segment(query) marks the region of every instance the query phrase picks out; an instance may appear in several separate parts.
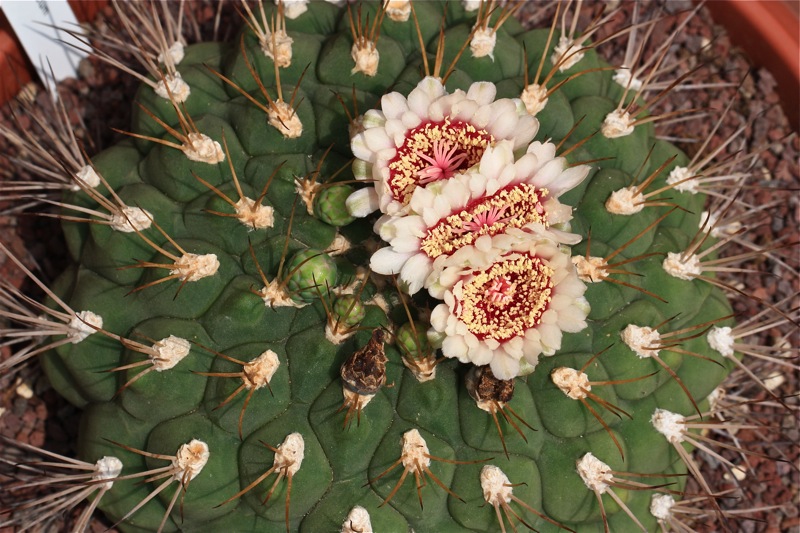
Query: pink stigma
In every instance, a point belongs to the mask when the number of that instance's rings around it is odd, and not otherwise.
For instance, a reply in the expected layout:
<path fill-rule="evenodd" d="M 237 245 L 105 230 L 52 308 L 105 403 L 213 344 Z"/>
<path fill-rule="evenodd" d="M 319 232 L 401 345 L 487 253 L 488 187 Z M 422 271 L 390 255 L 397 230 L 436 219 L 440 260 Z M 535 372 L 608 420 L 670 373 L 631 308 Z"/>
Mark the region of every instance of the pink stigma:
<path fill-rule="evenodd" d="M 504 222 L 508 220 L 508 218 L 502 218 L 508 206 L 504 205 L 499 207 L 493 207 L 487 211 L 473 215 L 473 219 L 465 223 L 459 231 L 462 233 L 467 231 L 478 232 L 485 227 L 490 228 L 495 224 L 499 222 Z"/>
<path fill-rule="evenodd" d="M 433 157 L 426 154 L 420 153 L 419 156 L 430 165 L 418 172 L 420 185 L 425 185 L 431 182 L 443 179 L 449 179 L 464 161 L 467 157 L 467 153 L 455 154 L 459 146 L 450 147 L 450 142 L 446 140 L 438 140 L 433 142 Z"/>
<path fill-rule="evenodd" d="M 488 302 L 494 305 L 503 305 L 507 304 L 511 301 L 515 284 L 512 284 L 508 277 L 504 275 L 504 277 L 494 279 L 486 292 L 486 298 Z"/>

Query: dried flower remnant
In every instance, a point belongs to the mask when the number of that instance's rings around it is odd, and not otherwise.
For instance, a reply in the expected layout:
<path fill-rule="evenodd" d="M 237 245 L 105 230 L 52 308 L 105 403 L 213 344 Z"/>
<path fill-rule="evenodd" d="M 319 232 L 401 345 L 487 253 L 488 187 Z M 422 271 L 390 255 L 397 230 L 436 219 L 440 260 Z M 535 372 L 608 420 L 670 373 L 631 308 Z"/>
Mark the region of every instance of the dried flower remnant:
<path fill-rule="evenodd" d="M 508 405 L 514 395 L 514 380 L 498 380 L 487 365 L 480 367 L 472 367 L 467 373 L 465 378 L 467 391 L 475 401 L 478 408 L 491 414 L 507 459 L 509 455 L 503 433 L 497 415 L 498 411 L 527 444 L 527 439 L 519 426 L 511 417 L 512 416 L 528 428 L 535 431 L 533 427 L 529 424 Z"/>
<path fill-rule="evenodd" d="M 372 336 L 366 345 L 352 354 L 340 368 L 344 401 L 338 412 L 346 409 L 344 427 L 348 427 L 354 413 L 359 421 L 363 409 L 374 397 L 380 389 L 386 382 L 386 364 L 388 360 L 384 352 L 385 332 L 379 328 L 373 331 Z"/>

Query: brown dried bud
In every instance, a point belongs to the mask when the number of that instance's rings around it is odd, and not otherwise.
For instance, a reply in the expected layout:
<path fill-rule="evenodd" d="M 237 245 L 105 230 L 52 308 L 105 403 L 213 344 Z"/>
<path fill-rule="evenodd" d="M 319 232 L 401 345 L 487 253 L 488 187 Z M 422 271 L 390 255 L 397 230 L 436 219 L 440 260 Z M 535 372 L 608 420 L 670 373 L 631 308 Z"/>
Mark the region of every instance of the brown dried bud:
<path fill-rule="evenodd" d="M 365 347 L 355 352 L 345 361 L 340 370 L 340 375 L 346 388 L 360 395 L 374 395 L 386 383 L 386 364 L 388 360 L 384 352 L 384 342 L 385 334 L 382 329 L 378 328 L 372 332 L 372 337 Z"/>
<path fill-rule="evenodd" d="M 480 404 L 493 401 L 502 404 L 508 403 L 513 398 L 514 388 L 514 380 L 501 380 L 496 378 L 493 374 L 489 365 L 477 367 L 473 366 L 468 372 L 465 378 L 466 386 L 468 392 L 473 399 Z"/>

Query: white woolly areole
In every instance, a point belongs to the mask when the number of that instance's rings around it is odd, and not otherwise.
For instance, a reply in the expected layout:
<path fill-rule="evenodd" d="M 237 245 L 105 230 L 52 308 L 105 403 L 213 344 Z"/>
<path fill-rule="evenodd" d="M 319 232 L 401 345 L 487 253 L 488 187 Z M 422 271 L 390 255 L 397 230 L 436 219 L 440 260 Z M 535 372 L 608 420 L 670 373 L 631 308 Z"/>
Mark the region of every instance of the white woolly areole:
<path fill-rule="evenodd" d="M 159 372 L 173 368 L 184 358 L 189 354 L 192 345 L 185 339 L 171 335 L 153 344 L 152 348 L 153 352 L 151 359 L 154 369 Z"/>
<path fill-rule="evenodd" d="M 494 62 L 494 54 L 493 54 L 496 44 L 497 35 L 493 28 L 488 27 L 486 28 L 478 28 L 475 32 L 470 42 L 470 49 L 474 58 L 489 56 Z"/>
<path fill-rule="evenodd" d="M 91 188 L 95 188 L 99 186 L 101 182 L 101 180 L 94 168 L 90 165 L 85 165 L 75 173 L 74 178 L 87 187 Z M 80 186 L 76 183 L 72 188 L 74 192 L 80 190 Z"/>
<path fill-rule="evenodd" d="M 358 411 L 362 410 L 377 395 L 373 394 L 361 394 L 351 390 L 343 384 L 342 389 L 344 401 L 344 405 L 348 407 L 353 407 Z"/>
<path fill-rule="evenodd" d="M 606 209 L 609 213 L 628 216 L 639 213 L 644 207 L 645 196 L 633 186 L 613 191 L 605 203 Z"/>
<path fill-rule="evenodd" d="M 270 108 L 268 114 L 268 123 L 275 128 L 286 138 L 296 138 L 302 135 L 303 125 L 294 109 L 288 104 L 280 100 L 276 100 Z"/>
<path fill-rule="evenodd" d="M 719 403 L 727 394 L 724 388 L 720 386 L 716 388 L 708 395 L 707 400 L 709 404 L 709 411 L 712 411 L 716 409 Z"/>
<path fill-rule="evenodd" d="M 409 19 L 411 11 L 411 4 L 410 0 L 389 0 L 385 2 L 385 11 L 387 16 L 392 20 L 396 22 L 405 22 Z"/>
<path fill-rule="evenodd" d="M 703 210 L 701 213 L 699 228 L 706 233 L 710 232 L 710 236 L 720 239 L 732 236 L 741 230 L 744 225 L 739 221 L 732 221 L 727 224 L 719 224 L 719 217 L 717 213 L 707 211 Z"/>
<path fill-rule="evenodd" d="M 320 183 L 313 178 L 303 177 L 295 177 L 295 192 L 298 194 L 305 205 L 309 215 L 314 215 L 314 199 L 322 187 Z"/>
<path fill-rule="evenodd" d="M 328 341 L 337 346 L 357 332 L 357 328 L 349 328 L 341 324 L 336 324 L 335 320 L 328 320 L 325 327 L 325 336 Z"/>
<path fill-rule="evenodd" d="M 173 479 L 181 482 L 184 486 L 201 472 L 208 460 L 210 455 L 208 445 L 204 442 L 197 439 L 192 439 L 189 443 L 181 445 L 172 461 L 172 466 L 177 470 L 173 475 Z"/>
<path fill-rule="evenodd" d="M 307 5 L 310 0 L 282 0 L 284 8 L 284 16 L 290 19 L 294 19 L 306 12 L 308 8 Z M 281 0 L 275 0 L 275 4 L 278 5 Z"/>
<path fill-rule="evenodd" d="M 179 274 L 181 281 L 197 281 L 201 279 L 215 274 L 220 266 L 219 262 L 215 254 L 205 254 L 201 255 L 190 253 L 186 253 L 174 264 L 175 268 L 170 270 L 170 274 Z"/>
<path fill-rule="evenodd" d="M 295 432 L 288 435 L 284 440 L 277 448 L 273 463 L 273 467 L 285 471 L 286 475 L 294 476 L 300 468 L 304 457 L 304 439 L 300 433 Z"/>
<path fill-rule="evenodd" d="M 342 255 L 348 252 L 352 248 L 352 243 L 343 235 L 337 232 L 334 236 L 333 240 L 329 247 L 324 250 L 324 252 L 332 256 Z"/>
<path fill-rule="evenodd" d="M 375 76 L 377 72 L 380 56 L 374 42 L 370 41 L 366 41 L 362 43 L 355 42 L 351 48 L 351 57 L 356 65 L 351 70 L 351 75 L 360 72 L 369 77 Z"/>
<path fill-rule="evenodd" d="M 122 462 L 118 458 L 111 456 L 104 456 L 95 463 L 95 470 L 91 480 L 94 481 L 109 480 L 104 483 L 96 485 L 100 490 L 107 490 L 111 489 L 113 485 L 113 481 L 109 481 L 116 478 L 121 474 L 123 466 Z"/>
<path fill-rule="evenodd" d="M 630 90 L 637 91 L 642 87 L 642 81 L 635 77 L 633 77 L 629 68 L 621 68 L 616 70 L 612 78 L 613 80 L 624 88 L 629 88 Z"/>
<path fill-rule="evenodd" d="M 308 305 L 305 303 L 299 303 L 292 299 L 291 297 L 285 289 L 277 280 L 273 280 L 259 292 L 259 293 L 266 306 L 275 307 L 294 307 L 299 308 Z"/>
<path fill-rule="evenodd" d="M 545 86 L 537 84 L 530 84 L 522 91 L 520 98 L 529 114 L 534 116 L 544 109 L 548 101 L 547 90 Z"/>
<path fill-rule="evenodd" d="M 135 207 L 125 206 L 120 213 L 116 213 L 111 217 L 110 226 L 114 230 L 126 233 L 130 233 L 147 229 L 151 226 L 153 218 L 152 214 L 145 210 L 139 207 Z"/>
<path fill-rule="evenodd" d="M 185 47 L 183 43 L 179 41 L 175 41 L 166 51 L 166 55 L 164 52 L 159 53 L 157 57 L 157 61 L 162 64 L 165 63 L 166 56 L 168 55 L 174 65 L 178 65 L 183 59 L 185 55 Z"/>
<path fill-rule="evenodd" d="M 599 494 L 604 494 L 609 488 L 613 477 L 610 467 L 598 459 L 589 452 L 582 457 L 577 463 L 577 471 L 587 487 L 591 490 Z"/>
<path fill-rule="evenodd" d="M 691 179 L 696 175 L 687 167 L 678 166 L 674 168 L 669 174 L 666 180 L 667 184 L 672 185 L 674 190 L 681 192 L 687 192 L 695 195 L 698 192 L 696 179 Z"/>
<path fill-rule="evenodd" d="M 659 353 L 659 348 L 651 348 L 660 342 L 661 337 L 657 330 L 647 327 L 642 327 L 630 324 L 621 333 L 621 337 L 624 343 L 641 358 L 648 358 Z"/>
<path fill-rule="evenodd" d="M 348 514 L 342 527 L 341 533 L 373 533 L 372 525 L 368 511 L 364 508 L 360 506 L 354 506 Z"/>
<path fill-rule="evenodd" d="M 604 258 L 593 256 L 587 258 L 584 256 L 572 256 L 571 260 L 576 269 L 579 279 L 586 283 L 596 283 L 605 280 L 609 275 L 606 269 L 607 263 Z"/>
<path fill-rule="evenodd" d="M 163 79 L 158 82 L 154 88 L 155 93 L 162 98 L 167 99 L 171 99 L 176 103 L 182 103 L 186 101 L 190 95 L 191 91 L 190 87 L 182 78 L 180 72 L 176 72 L 172 75 L 167 74 Z"/>
<path fill-rule="evenodd" d="M 503 402 L 492 400 L 476 400 L 477 407 L 486 412 L 492 414 L 496 413 L 499 407 L 501 408 L 505 406 L 505 402 Z"/>
<path fill-rule="evenodd" d="M 417 429 L 411 429 L 403 434 L 401 440 L 402 449 L 401 454 L 401 460 L 404 468 L 413 472 L 418 472 L 422 469 L 429 467 L 431 460 L 429 450 L 425 441 Z"/>
<path fill-rule="evenodd" d="M 95 328 L 100 329 L 103 325 L 103 321 L 102 317 L 90 311 L 80 311 L 73 316 L 68 326 L 69 330 L 67 336 L 72 344 L 78 344 L 90 335 L 96 332 Z"/>
<path fill-rule="evenodd" d="M 242 197 L 236 202 L 234 206 L 236 210 L 237 216 L 241 223 L 247 226 L 251 229 L 261 229 L 274 227 L 274 211 L 273 207 L 261 204 L 248 197 Z"/>
<path fill-rule="evenodd" d="M 672 514 L 672 508 L 675 504 L 675 500 L 671 495 L 665 494 L 653 494 L 651 499 L 650 512 L 652 515 L 660 521 L 668 520 Z"/>
<path fill-rule="evenodd" d="M 280 365 L 279 359 L 276 353 L 271 350 L 267 350 L 251 361 L 245 364 L 243 368 L 244 375 L 242 379 L 246 388 L 257 390 L 268 385 Z"/>
<path fill-rule="evenodd" d="M 550 377 L 554 384 L 566 395 L 570 398 L 575 400 L 587 398 L 587 393 L 592 390 L 588 376 L 584 373 L 574 369 L 566 367 L 560 367 L 552 370 Z"/>
<path fill-rule="evenodd" d="M 462 5 L 465 11 L 470 12 L 475 11 L 479 9 L 482 2 L 482 0 L 462 0 Z"/>
<path fill-rule="evenodd" d="M 225 155 L 220 144 L 206 135 L 205 134 L 193 132 L 188 134 L 187 139 L 181 149 L 189 160 L 199 162 L 203 162 L 209 164 L 216 164 L 225 160 Z"/>
<path fill-rule="evenodd" d="M 577 52 L 581 47 L 570 38 L 562 35 L 554 49 L 553 53 L 551 56 L 551 62 L 555 65 L 564 58 L 568 57 L 559 67 L 559 71 L 563 72 L 569 69 L 580 61 L 584 56 L 584 52 Z"/>
<path fill-rule="evenodd" d="M 508 478 L 500 468 L 492 465 L 485 465 L 480 472 L 480 482 L 484 498 L 487 502 L 495 507 L 500 506 L 504 503 L 510 503 L 513 490 L 510 482 Z"/>
<path fill-rule="evenodd" d="M 651 418 L 651 423 L 657 431 L 666 437 L 671 444 L 681 444 L 684 440 L 685 418 L 681 415 L 662 409 L 656 409 Z"/>
<path fill-rule="evenodd" d="M 261 49 L 265 56 L 271 58 L 279 68 L 285 68 L 291 65 L 293 54 L 292 45 L 294 40 L 282 29 L 277 31 L 268 33 L 260 42 Z"/>
<path fill-rule="evenodd" d="M 418 357 L 411 359 L 404 356 L 401 360 L 404 364 L 411 372 L 417 380 L 418 382 L 422 383 L 436 379 L 436 368 L 438 365 L 438 361 L 434 354 L 430 354 L 424 357 Z M 480 402 L 478 402 L 478 406 L 483 409 Z M 492 411 L 484 409 L 491 413 Z"/>
<path fill-rule="evenodd" d="M 631 118 L 630 113 L 618 109 L 609 113 L 605 118 L 601 127 L 601 131 L 606 138 L 617 138 L 629 135 L 634 132 L 634 119 Z"/>
<path fill-rule="evenodd" d="M 683 254 L 674 252 L 669 252 L 662 264 L 664 271 L 676 278 L 684 280 L 692 280 L 702 274 L 702 266 L 700 260 L 696 254 L 692 254 L 684 259 Z"/>
<path fill-rule="evenodd" d="M 735 339 L 732 333 L 732 328 L 728 327 L 720 327 L 714 326 L 707 335 L 707 341 L 710 347 L 720 353 L 722 356 L 731 358 L 734 354 L 734 347 Z"/>

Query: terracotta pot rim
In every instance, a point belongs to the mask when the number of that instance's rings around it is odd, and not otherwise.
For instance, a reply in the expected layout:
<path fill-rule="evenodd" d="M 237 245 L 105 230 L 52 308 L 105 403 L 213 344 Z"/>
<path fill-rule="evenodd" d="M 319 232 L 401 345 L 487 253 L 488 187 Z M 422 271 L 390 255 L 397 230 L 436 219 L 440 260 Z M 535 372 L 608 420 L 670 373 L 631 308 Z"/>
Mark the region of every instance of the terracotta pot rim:
<path fill-rule="evenodd" d="M 778 83 L 777 91 L 780 95 L 782 104 L 789 120 L 795 130 L 799 129 L 800 115 L 800 8 L 794 0 L 710 0 L 705 3 L 711 13 L 714 20 L 725 27 L 732 42 L 741 47 L 748 55 L 755 65 L 764 67 L 770 71 Z"/>

